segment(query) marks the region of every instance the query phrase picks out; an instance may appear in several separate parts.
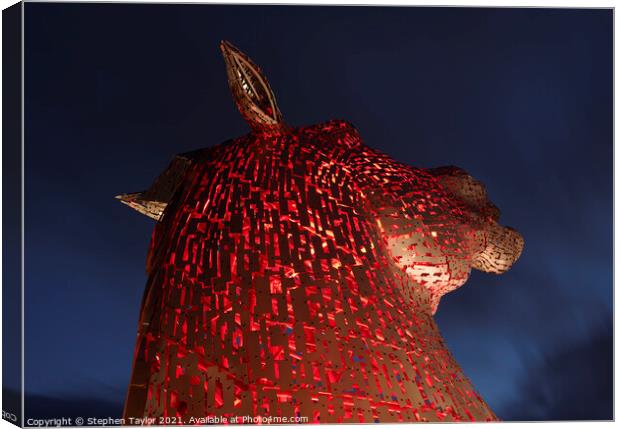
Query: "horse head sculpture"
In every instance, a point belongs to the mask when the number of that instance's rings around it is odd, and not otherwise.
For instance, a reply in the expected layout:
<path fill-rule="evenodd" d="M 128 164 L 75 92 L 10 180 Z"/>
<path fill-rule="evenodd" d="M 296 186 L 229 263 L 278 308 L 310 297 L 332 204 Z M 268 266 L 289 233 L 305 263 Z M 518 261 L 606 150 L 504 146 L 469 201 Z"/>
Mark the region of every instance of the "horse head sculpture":
<path fill-rule="evenodd" d="M 338 120 L 296 129 L 285 124 L 266 77 L 248 57 L 228 42 L 221 42 L 228 80 L 236 105 L 252 130 L 249 134 L 212 147 L 177 156 L 147 191 L 119 196 L 122 202 L 157 220 L 147 260 L 148 281 L 142 305 L 133 370 L 124 417 L 166 419 L 185 424 L 207 424 L 209 416 L 231 419 L 268 419 L 272 422 L 375 422 L 493 420 L 497 418 L 474 389 L 446 347 L 432 317 L 443 295 L 465 283 L 472 268 L 499 274 L 510 268 L 521 254 L 524 239 L 515 230 L 499 225 L 499 211 L 488 199 L 484 186 L 456 166 L 424 169 L 407 166 L 365 145 L 352 124 Z"/>

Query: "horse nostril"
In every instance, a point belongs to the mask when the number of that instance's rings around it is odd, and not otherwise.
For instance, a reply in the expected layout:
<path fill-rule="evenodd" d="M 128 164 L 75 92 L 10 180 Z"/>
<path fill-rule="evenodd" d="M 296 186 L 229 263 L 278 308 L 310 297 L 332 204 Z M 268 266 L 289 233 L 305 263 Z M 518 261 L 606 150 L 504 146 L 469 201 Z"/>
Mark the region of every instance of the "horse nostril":
<path fill-rule="evenodd" d="M 498 207 L 493 204 L 489 202 L 485 208 L 485 212 L 486 216 L 493 220 L 493 221 L 498 222 L 500 218 L 501 212 Z"/>
<path fill-rule="evenodd" d="M 524 240 L 520 233 L 509 227 L 505 227 L 497 225 L 493 225 L 487 231 L 487 247 L 474 260 L 472 264 L 473 268 L 486 272 L 501 274 L 508 270 L 518 259 L 522 252 L 524 245 Z"/>

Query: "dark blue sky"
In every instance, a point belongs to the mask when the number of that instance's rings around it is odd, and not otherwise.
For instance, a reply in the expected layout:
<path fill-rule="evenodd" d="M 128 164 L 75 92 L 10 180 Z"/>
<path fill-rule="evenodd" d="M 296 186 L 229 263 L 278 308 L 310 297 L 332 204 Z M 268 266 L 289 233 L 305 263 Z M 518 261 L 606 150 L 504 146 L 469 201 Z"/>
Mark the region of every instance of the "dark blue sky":
<path fill-rule="evenodd" d="M 129 377 L 140 302 L 145 282 L 144 262 L 153 222 L 117 202 L 113 195 L 145 189 L 175 154 L 212 145 L 248 132 L 229 95 L 218 41 L 227 38 L 251 56 L 266 71 L 288 124 L 305 125 L 342 117 L 356 124 L 367 144 L 403 162 L 420 167 L 458 165 L 486 184 L 492 200 L 502 211 L 502 222 L 518 229 L 526 239 L 524 254 L 512 270 L 501 277 L 475 272 L 463 288 L 443 298 L 437 318 L 448 345 L 472 381 L 499 416 L 508 419 L 612 418 L 612 74 L 612 10 L 224 6 L 190 5 L 30 4 L 26 4 L 26 132 L 26 361 L 27 415 L 119 415 Z"/>

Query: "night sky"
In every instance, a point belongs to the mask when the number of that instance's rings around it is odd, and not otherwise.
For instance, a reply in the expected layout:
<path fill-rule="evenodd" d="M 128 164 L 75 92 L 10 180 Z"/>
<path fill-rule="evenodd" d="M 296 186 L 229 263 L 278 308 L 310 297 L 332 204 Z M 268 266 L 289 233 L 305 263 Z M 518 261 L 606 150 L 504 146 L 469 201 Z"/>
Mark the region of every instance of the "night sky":
<path fill-rule="evenodd" d="M 486 185 L 492 201 L 502 210 L 502 223 L 519 229 L 526 241 L 523 256 L 503 277 L 474 271 L 467 285 L 443 298 L 436 317 L 449 348 L 484 398 L 501 418 L 509 420 L 612 419 L 612 132 L 612 10 L 228 6 L 196 5 L 26 4 L 25 33 L 26 339 L 27 417 L 120 416 L 130 373 L 141 297 L 146 280 L 143 266 L 154 222 L 114 200 L 116 194 L 144 190 L 176 154 L 209 146 L 249 132 L 231 100 L 218 42 L 229 39 L 262 66 L 271 83 L 286 121 L 293 125 L 307 125 L 338 118 L 353 122 L 368 145 L 417 167 L 460 166 Z"/>

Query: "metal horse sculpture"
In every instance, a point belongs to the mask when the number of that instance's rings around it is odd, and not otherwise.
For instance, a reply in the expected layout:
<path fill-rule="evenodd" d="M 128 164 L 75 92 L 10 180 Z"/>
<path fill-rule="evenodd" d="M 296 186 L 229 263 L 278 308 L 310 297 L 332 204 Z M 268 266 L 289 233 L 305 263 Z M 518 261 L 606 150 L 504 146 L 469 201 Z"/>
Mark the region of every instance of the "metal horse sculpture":
<path fill-rule="evenodd" d="M 165 423 L 205 423 L 205 417 L 233 418 L 269 416 L 272 422 L 379 422 L 493 420 L 497 418 L 475 390 L 445 346 L 433 317 L 442 295 L 464 284 L 472 268 L 502 274 L 519 258 L 524 240 L 515 230 L 498 225 L 499 210 L 488 201 L 484 186 L 457 167 L 422 169 L 410 167 L 366 146 L 351 123 L 338 120 L 295 129 L 285 124 L 266 78 L 251 60 L 228 42 L 221 42 L 229 84 L 237 106 L 252 130 L 249 134 L 209 148 L 177 156 L 146 192 L 118 196 L 124 203 L 157 220 L 147 260 L 148 280 L 141 310 L 132 376 L 125 406 L 124 417 L 154 417 Z"/>

